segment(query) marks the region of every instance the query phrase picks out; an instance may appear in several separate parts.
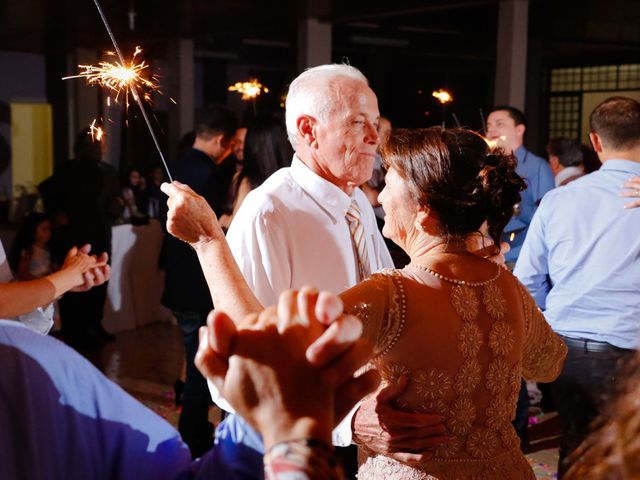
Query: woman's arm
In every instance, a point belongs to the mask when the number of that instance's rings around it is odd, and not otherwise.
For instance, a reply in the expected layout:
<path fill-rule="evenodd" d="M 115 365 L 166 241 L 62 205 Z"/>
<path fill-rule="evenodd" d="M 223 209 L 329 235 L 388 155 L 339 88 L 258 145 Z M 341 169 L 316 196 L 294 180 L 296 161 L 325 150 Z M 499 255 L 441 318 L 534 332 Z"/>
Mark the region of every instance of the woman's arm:
<path fill-rule="evenodd" d="M 550 382 L 556 379 L 561 372 L 567 352 L 567 347 L 561 339 L 550 327 L 543 314 L 526 288 L 518 282 L 518 286 L 522 296 L 525 320 L 525 331 L 522 373 L 524 378 L 541 382 Z"/>
<path fill-rule="evenodd" d="M 74 289 L 89 289 L 84 287 L 89 284 L 89 288 L 105 281 L 105 274 L 108 278 L 108 268 L 93 257 L 88 255 L 85 250 L 81 251 L 74 247 L 68 253 L 61 270 L 41 278 L 27 281 L 0 284 L 0 318 L 13 318 L 27 313 L 39 307 L 45 306 L 68 291 Z"/>

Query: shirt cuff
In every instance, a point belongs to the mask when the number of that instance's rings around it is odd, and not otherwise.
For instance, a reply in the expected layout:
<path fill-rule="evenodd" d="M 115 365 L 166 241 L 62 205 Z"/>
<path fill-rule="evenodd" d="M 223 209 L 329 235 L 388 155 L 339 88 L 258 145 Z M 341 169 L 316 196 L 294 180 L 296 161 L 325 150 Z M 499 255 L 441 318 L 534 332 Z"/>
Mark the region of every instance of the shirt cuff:
<path fill-rule="evenodd" d="M 361 402 L 358 402 L 352 409 L 349 413 L 338 425 L 332 432 L 332 441 L 334 446 L 341 447 L 346 447 L 352 444 L 352 420 L 357 410 L 360 406 Z"/>
<path fill-rule="evenodd" d="M 230 413 L 235 413 L 234 409 L 228 402 L 220 393 L 216 386 L 209 380 L 207 378 L 207 382 L 211 396 L 213 402 L 220 408 Z"/>

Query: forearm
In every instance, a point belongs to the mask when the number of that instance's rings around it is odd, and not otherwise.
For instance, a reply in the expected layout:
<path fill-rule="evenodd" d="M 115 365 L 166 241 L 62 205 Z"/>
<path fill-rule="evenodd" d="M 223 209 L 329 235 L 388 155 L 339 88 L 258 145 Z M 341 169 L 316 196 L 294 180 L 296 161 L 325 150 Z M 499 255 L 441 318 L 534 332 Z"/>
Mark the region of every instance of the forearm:
<path fill-rule="evenodd" d="M 263 307 L 247 284 L 230 250 L 225 239 L 214 239 L 195 244 L 194 248 L 197 253 L 215 308 L 225 312 L 233 319 L 244 319 L 248 314 L 262 312 Z"/>
<path fill-rule="evenodd" d="M 0 284 L 0 318 L 13 318 L 27 313 L 39 307 L 45 306 L 57 297 L 57 286 L 47 276 L 39 279 L 4 284 Z"/>

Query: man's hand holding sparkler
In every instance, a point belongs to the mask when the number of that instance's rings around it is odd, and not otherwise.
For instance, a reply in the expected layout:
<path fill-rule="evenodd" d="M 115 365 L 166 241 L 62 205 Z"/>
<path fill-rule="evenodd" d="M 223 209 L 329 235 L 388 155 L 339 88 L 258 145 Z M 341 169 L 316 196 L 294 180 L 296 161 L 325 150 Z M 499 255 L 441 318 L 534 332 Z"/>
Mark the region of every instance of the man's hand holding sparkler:
<path fill-rule="evenodd" d="M 170 183 L 163 183 L 160 188 L 168 197 L 167 204 L 169 209 L 167 215 L 167 229 L 170 234 L 194 247 L 212 240 L 224 240 L 224 234 L 215 214 L 210 206 L 204 198 L 193 191 L 189 186 L 177 181 Z"/>

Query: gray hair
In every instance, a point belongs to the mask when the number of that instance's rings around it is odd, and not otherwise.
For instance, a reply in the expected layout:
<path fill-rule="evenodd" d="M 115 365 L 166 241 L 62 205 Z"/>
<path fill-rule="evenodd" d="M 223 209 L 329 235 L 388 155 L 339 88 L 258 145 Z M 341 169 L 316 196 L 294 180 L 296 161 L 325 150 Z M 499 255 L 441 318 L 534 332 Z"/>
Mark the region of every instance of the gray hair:
<path fill-rule="evenodd" d="M 297 119 L 304 114 L 311 115 L 320 120 L 326 120 L 334 105 L 336 98 L 336 93 L 332 87 L 336 79 L 345 78 L 356 80 L 368 85 L 368 80 L 357 68 L 342 64 L 327 64 L 307 69 L 291 82 L 286 101 L 286 112 L 285 116 L 288 138 L 294 149 L 299 140 L 297 130 Z"/>

